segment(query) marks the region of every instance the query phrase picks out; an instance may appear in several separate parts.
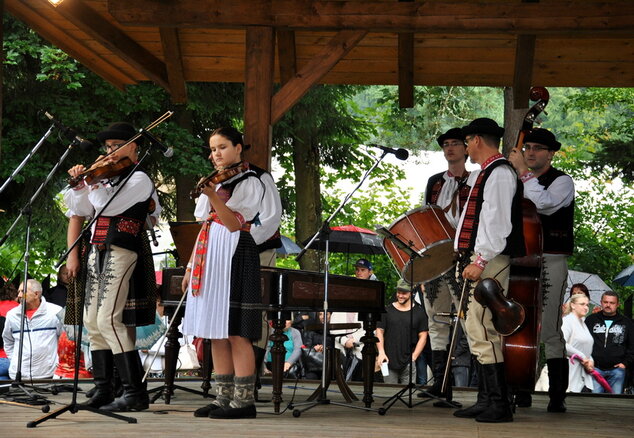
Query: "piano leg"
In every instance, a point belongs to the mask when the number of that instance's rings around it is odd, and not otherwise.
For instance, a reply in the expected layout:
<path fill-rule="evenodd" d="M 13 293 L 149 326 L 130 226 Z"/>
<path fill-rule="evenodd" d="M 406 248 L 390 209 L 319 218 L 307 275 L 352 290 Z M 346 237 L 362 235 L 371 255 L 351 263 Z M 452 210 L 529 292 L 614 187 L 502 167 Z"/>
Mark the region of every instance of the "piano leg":
<path fill-rule="evenodd" d="M 184 314 L 184 309 L 182 308 L 175 314 L 171 313 L 166 307 L 166 312 L 171 319 L 173 319 L 173 323 L 167 333 L 165 345 L 164 387 L 152 397 L 151 401 L 154 402 L 162 396 L 166 404 L 170 404 L 171 399 L 174 389 L 174 383 L 177 365 L 178 354 L 180 349 L 180 344 L 178 340 L 183 336 L 178 329 L 180 323 Z"/>
<path fill-rule="evenodd" d="M 272 377 L 273 383 L 272 398 L 274 405 L 274 412 L 279 414 L 282 401 L 283 366 L 286 351 L 283 344 L 289 338 L 283 333 L 286 318 L 280 313 L 275 312 L 269 315 L 269 320 L 271 320 L 273 325 L 273 332 L 269 338 L 273 345 L 271 349 L 272 367 Z"/>
<path fill-rule="evenodd" d="M 366 407 L 370 408 L 374 400 L 372 396 L 374 379 L 375 365 L 376 359 L 378 355 L 378 350 L 376 345 L 379 339 L 374 335 L 376 327 L 376 321 L 373 314 L 368 314 L 363 323 L 365 332 L 365 334 L 361 339 L 364 345 L 362 351 L 363 376 L 364 388 L 364 394 L 363 401 Z"/>

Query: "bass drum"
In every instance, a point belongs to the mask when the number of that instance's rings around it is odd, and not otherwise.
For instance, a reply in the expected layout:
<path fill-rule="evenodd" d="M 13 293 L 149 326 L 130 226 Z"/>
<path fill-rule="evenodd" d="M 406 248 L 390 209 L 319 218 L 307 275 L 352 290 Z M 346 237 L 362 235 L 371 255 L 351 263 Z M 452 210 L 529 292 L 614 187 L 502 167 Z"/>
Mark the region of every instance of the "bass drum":
<path fill-rule="evenodd" d="M 434 205 L 426 205 L 410 211 L 400 217 L 390 225 L 388 230 L 414 251 L 417 255 L 411 264 L 409 254 L 400 248 L 389 238 L 384 239 L 383 244 L 386 251 L 401 273 L 401 277 L 409 281 L 413 272 L 413 281 L 419 283 L 431 281 L 443 275 L 453 267 L 455 262 L 454 243 L 455 230 L 446 218 L 442 209 Z"/>

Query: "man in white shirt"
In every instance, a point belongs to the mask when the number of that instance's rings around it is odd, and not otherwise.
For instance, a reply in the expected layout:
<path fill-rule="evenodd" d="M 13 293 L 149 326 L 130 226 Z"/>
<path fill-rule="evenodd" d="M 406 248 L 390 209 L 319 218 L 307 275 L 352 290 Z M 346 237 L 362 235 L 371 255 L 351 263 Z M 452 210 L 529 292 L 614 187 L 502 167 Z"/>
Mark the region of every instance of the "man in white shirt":
<path fill-rule="evenodd" d="M 463 263 L 458 263 L 456 274 L 468 280 L 469 298 L 466 312 L 465 327 L 472 353 L 476 356 L 480 372 L 478 397 L 475 405 L 454 412 L 455 417 L 474 418 L 480 422 L 509 422 L 513 420 L 505 376 L 501 337 L 494 328 L 491 311 L 474 300 L 474 291 L 478 281 L 485 278 L 493 278 L 499 281 L 504 291 L 508 290 L 510 263 L 510 257 L 524 256 L 525 250 L 522 223 L 522 189 L 513 168 L 499 151 L 500 140 L 505 130 L 489 118 L 478 118 L 463 128 L 468 155 L 473 162 L 480 164 L 481 169 L 473 186 L 457 227 L 455 248 L 461 255 Z"/>
<path fill-rule="evenodd" d="M 566 412 L 565 401 L 569 368 L 565 352 L 565 341 L 562 331 L 562 314 L 561 310 L 567 285 L 567 257 L 572 254 L 574 246 L 573 226 L 575 189 L 572 177 L 551 166 L 553 157 L 562 145 L 551 132 L 537 127 L 525 136 L 522 154 L 514 148 L 508 157 L 524 186 L 524 196 L 535 204 L 541 221 L 543 233 L 543 279 L 542 283 L 543 301 L 541 324 L 541 341 L 545 346 L 545 354 L 548 366 L 550 403 L 547 408 L 548 412 Z M 530 394 L 518 394 L 518 406 L 527 407 L 531 405 Z"/>
<path fill-rule="evenodd" d="M 68 240 L 70 245 L 77 238 L 85 220 L 92 217 L 109 202 L 117 190 L 122 188 L 93 226 L 88 252 L 88 260 L 85 267 L 86 275 L 84 322 L 88 331 L 93 362 L 93 373 L 97 390 L 86 405 L 111 411 L 143 410 L 149 408 L 149 400 L 143 380 L 143 369 L 130 325 L 141 325 L 153 323 L 155 312 L 155 288 L 129 287 L 133 272 L 136 276 L 139 268 L 145 268 L 145 272 L 154 270 L 150 256 L 149 262 L 141 255 L 147 253 L 147 237 L 144 230 L 154 192 L 154 186 L 147 174 L 140 170 L 134 171 L 123 187 L 120 186 L 133 169 L 130 165 L 119 175 L 89 185 L 88 177 L 84 177 L 84 166 L 78 165 L 69 170 L 69 174 L 80 179 L 79 184 L 65 193 L 65 200 L 69 210 Z M 108 154 L 107 161 L 117 162 L 127 156 L 132 164 L 138 159 L 138 140 L 129 141 L 138 135 L 136 129 L 128 123 L 120 122 L 112 124 L 96 135 Z M 77 246 L 69 255 L 67 265 L 70 278 L 77 277 L 80 269 L 79 250 Z M 124 389 L 123 396 L 113 401 L 112 382 L 113 363 L 119 371 Z"/>
<path fill-rule="evenodd" d="M 37 379 L 52 378 L 58 363 L 58 355 L 57 351 L 58 339 L 62 331 L 62 323 L 58 315 L 62 308 L 55 304 L 47 302 L 42 296 L 42 287 L 40 282 L 30 279 L 25 292 L 23 283 L 19 285 L 18 300 L 26 300 L 26 318 L 24 322 L 23 346 L 21 361 L 21 376 L 27 379 Z M 11 378 L 15 379 L 20 359 L 18 355 L 21 330 L 22 312 L 22 305 L 12 308 L 7 314 L 5 326 L 2 334 L 6 353 L 10 361 L 9 374 Z"/>

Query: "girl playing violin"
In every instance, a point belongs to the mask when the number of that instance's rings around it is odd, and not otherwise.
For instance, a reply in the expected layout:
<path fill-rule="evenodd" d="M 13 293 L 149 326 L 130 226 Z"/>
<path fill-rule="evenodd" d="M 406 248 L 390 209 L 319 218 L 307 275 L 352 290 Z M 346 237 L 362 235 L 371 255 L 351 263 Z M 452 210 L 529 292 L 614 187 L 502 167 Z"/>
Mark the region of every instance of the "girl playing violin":
<path fill-rule="evenodd" d="M 188 294 L 182 333 L 211 339 L 217 389 L 217 397 L 214 402 L 195 411 L 194 415 L 198 417 L 223 418 L 252 418 L 256 416 L 254 401 L 255 363 L 252 342 L 260 337 L 261 327 L 261 311 L 255 307 L 261 302 L 259 257 L 255 242 L 249 231 L 252 222 L 257 218 L 264 193 L 262 184 L 255 172 L 246 165 L 243 171 L 221 182 L 213 183 L 211 177 L 202 187 L 198 203 L 209 203 L 210 213 L 199 234 L 182 283 L 183 291 Z M 241 153 L 245 148 L 241 133 L 234 128 L 226 127 L 214 130 L 209 140 L 211 162 L 218 169 L 228 168 L 241 162 Z"/>

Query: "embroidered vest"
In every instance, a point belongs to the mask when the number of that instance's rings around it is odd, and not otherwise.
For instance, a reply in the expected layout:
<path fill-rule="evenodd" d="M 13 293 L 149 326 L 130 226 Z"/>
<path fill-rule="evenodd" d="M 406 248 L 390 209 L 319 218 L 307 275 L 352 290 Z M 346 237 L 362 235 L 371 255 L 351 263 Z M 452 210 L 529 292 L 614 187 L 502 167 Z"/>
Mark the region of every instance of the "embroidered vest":
<path fill-rule="evenodd" d="M 465 217 L 460 232 L 458 244 L 459 251 L 469 251 L 473 253 L 480 220 L 480 214 L 484 199 L 484 188 L 489 177 L 494 169 L 501 165 L 505 165 L 511 167 L 510 163 L 504 159 L 498 159 L 481 171 L 473 188 L 467 203 Z M 525 247 L 523 231 L 522 205 L 523 191 L 523 187 L 518 178 L 517 184 L 517 188 L 512 201 L 511 212 L 511 219 L 512 229 L 510 234 L 506 239 L 506 245 L 501 254 L 513 257 L 520 257 L 525 255 Z"/>
<path fill-rule="evenodd" d="M 278 228 L 273 235 L 268 238 L 268 239 L 257 246 L 258 252 L 260 253 L 269 249 L 280 248 L 282 244 L 281 236 L 279 228 Z M 268 173 L 267 171 L 259 167 L 249 163 L 249 169 L 254 171 L 259 180 L 263 174 Z M 263 184 L 264 191 L 267 187 Z"/>
<path fill-rule="evenodd" d="M 574 245 L 573 224 L 574 220 L 574 208 L 575 204 L 574 198 L 570 205 L 561 208 L 554 213 L 550 215 L 539 214 L 543 230 L 543 252 L 551 254 L 565 254 L 570 255 L 573 253 Z M 539 184 L 544 186 L 546 190 L 558 177 L 567 174 L 550 166 L 549 170 L 538 178 Z"/>

